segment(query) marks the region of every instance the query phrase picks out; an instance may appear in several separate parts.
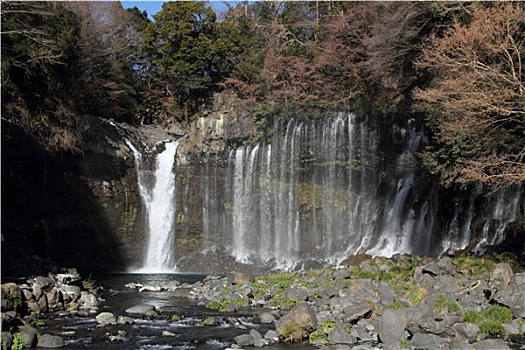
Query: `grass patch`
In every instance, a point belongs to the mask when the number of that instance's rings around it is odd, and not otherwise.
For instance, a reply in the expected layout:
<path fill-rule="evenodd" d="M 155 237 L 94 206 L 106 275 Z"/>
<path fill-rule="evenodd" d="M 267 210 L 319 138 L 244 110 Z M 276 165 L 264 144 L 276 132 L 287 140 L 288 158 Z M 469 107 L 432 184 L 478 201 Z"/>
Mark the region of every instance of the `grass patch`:
<path fill-rule="evenodd" d="M 297 324 L 298 323 L 292 322 L 291 323 L 287 323 L 282 326 L 280 332 L 280 336 L 287 342 L 301 342 L 303 338 L 305 338 L 308 334 L 308 332 Z"/>
<path fill-rule="evenodd" d="M 402 309 L 407 307 L 407 305 L 401 301 L 397 300 L 392 301 L 392 302 L 385 305 L 385 308 L 390 309 Z"/>
<path fill-rule="evenodd" d="M 464 254 L 453 258 L 452 261 L 455 266 L 460 270 L 465 272 L 469 274 L 473 277 L 476 277 L 482 274 L 489 273 L 493 269 L 496 264 L 501 263 L 508 263 L 512 267 L 516 267 L 518 264 L 517 259 L 515 255 L 510 253 L 492 253 L 481 257 L 477 257 L 471 256 Z"/>
<path fill-rule="evenodd" d="M 447 308 L 448 312 L 452 312 L 454 313 L 461 312 L 464 310 L 463 309 L 459 303 L 460 302 L 449 300 L 445 295 L 441 294 L 440 294 L 436 297 L 434 305 L 434 312 L 437 312 L 442 309 Z"/>
<path fill-rule="evenodd" d="M 317 330 L 309 334 L 309 343 L 312 344 L 316 341 L 323 341 L 328 343 L 329 342 L 329 338 L 327 334 L 323 331 L 321 330 Z"/>
<path fill-rule="evenodd" d="M 497 305 L 491 305 L 490 307 L 482 311 L 478 311 L 470 310 L 466 311 L 464 317 L 464 321 L 476 324 L 480 328 L 480 332 L 484 334 L 491 335 L 504 335 L 504 330 L 502 324 L 508 322 L 512 320 L 512 313 L 510 309 L 506 307 Z"/>

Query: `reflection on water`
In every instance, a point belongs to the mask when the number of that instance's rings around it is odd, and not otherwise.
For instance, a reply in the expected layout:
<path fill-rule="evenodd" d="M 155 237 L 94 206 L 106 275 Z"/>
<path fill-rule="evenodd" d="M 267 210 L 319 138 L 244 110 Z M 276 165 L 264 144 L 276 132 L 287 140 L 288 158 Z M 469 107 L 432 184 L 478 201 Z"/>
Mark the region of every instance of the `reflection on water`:
<path fill-rule="evenodd" d="M 268 329 L 274 329 L 274 325 L 261 325 L 252 323 L 253 316 L 267 310 L 246 308 L 230 314 L 225 314 L 205 308 L 199 301 L 173 297 L 172 292 L 140 292 L 124 288 L 126 284 L 132 282 L 146 284 L 151 284 L 176 280 L 182 283 L 194 283 L 203 279 L 205 275 L 173 274 L 111 274 L 93 276 L 97 284 L 104 287 L 103 298 L 105 302 L 101 304 L 97 314 L 101 312 L 111 312 L 117 316 L 124 315 L 127 308 L 144 303 L 155 305 L 160 315 L 150 320 L 134 316 L 135 324 L 98 326 L 94 318 L 96 314 L 86 318 L 78 317 L 51 318 L 45 321 L 45 325 L 37 328 L 40 334 L 48 333 L 62 336 L 66 342 L 64 349 L 92 349 L 96 350 L 109 349 L 121 350 L 182 349 L 216 350 L 228 348 L 234 341 L 235 336 L 248 333 L 252 328 L 264 335 Z M 317 349 L 305 343 L 303 344 L 279 344 L 263 348 L 269 350 L 292 349 Z M 247 330 L 238 329 L 226 321 L 226 316 L 236 318 Z M 202 326 L 202 321 L 209 317 L 215 317 L 219 322 L 219 326 Z M 180 322 L 170 322 L 173 315 L 180 316 Z M 172 333 L 172 336 L 162 336 L 165 331 Z M 111 336 L 118 338 L 120 334 L 120 340 L 110 341 Z"/>

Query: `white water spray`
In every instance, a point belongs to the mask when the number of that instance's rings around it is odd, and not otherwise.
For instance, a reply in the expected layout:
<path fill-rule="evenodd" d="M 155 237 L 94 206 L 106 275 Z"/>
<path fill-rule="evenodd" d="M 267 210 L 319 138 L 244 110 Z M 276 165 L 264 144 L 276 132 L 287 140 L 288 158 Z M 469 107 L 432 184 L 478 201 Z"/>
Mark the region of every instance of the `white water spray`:
<path fill-rule="evenodd" d="M 146 176 L 141 153 L 127 139 L 126 142 L 134 154 L 137 171 L 138 184 L 140 193 L 146 212 L 148 244 L 143 266 L 134 272 L 141 273 L 169 273 L 174 272 L 175 268 L 174 256 L 175 222 L 175 201 L 174 197 L 175 191 L 175 177 L 173 173 L 173 166 L 178 145 L 178 141 L 165 143 L 165 150 L 157 155 L 154 176 L 152 183 L 148 183 Z"/>

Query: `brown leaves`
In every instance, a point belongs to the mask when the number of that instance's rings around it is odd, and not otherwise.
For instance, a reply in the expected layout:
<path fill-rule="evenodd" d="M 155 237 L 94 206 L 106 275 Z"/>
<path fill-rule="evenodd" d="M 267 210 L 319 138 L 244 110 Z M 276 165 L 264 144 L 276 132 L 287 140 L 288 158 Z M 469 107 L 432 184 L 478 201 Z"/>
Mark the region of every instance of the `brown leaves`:
<path fill-rule="evenodd" d="M 524 152 L 525 106 L 525 70 L 523 66 L 523 57 L 525 50 L 525 9 L 520 4 L 506 3 L 494 3 L 490 8 L 477 3 L 472 12 L 472 21 L 467 25 L 456 21 L 451 29 L 442 37 L 434 37 L 430 44 L 423 52 L 423 56 L 417 63 L 418 68 L 432 72 L 436 79 L 429 88 L 416 90 L 414 96 L 419 102 L 421 107 L 435 116 L 436 130 L 440 142 L 450 146 L 461 144 L 470 154 L 462 154 L 467 158 L 454 166 L 460 166 L 458 181 L 466 183 L 473 181 L 498 186 L 525 180 Z"/>

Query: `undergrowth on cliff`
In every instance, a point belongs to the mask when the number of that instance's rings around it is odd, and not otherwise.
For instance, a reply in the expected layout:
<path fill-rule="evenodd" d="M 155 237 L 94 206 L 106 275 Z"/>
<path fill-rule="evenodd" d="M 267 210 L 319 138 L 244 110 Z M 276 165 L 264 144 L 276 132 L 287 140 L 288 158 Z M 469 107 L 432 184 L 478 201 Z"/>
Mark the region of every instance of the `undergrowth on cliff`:
<path fill-rule="evenodd" d="M 474 277 L 490 272 L 497 263 L 508 263 L 514 270 L 519 264 L 516 256 L 511 253 L 491 253 L 480 257 L 463 254 L 453 258 L 452 259 L 453 264 L 460 270 L 465 272 Z"/>

